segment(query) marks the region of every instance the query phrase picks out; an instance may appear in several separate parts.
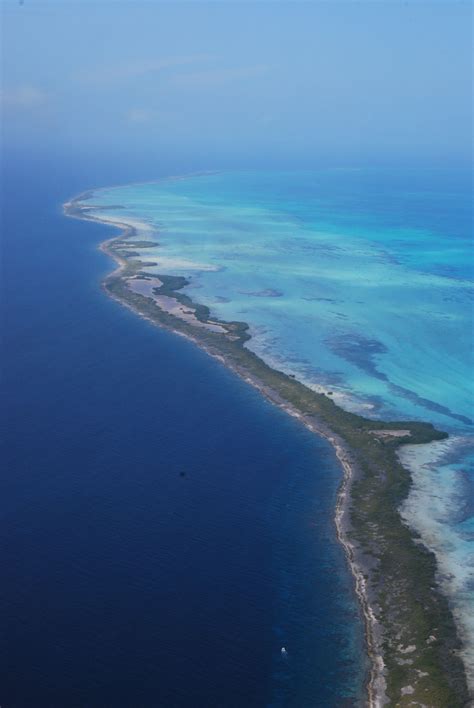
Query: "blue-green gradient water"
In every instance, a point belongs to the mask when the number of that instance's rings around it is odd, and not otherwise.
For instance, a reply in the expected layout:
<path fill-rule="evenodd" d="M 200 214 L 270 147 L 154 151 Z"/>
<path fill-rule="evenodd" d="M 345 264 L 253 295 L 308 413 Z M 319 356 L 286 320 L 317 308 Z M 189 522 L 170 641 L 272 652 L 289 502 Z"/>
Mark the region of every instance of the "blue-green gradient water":
<path fill-rule="evenodd" d="M 469 173 L 455 170 L 391 170 L 336 169 L 313 172 L 245 172 L 206 174 L 97 190 L 88 203 L 104 207 L 99 213 L 105 218 L 139 225 L 138 238 L 159 241 L 158 247 L 146 248 L 147 272 L 185 275 L 190 281 L 185 291 L 195 300 L 209 306 L 213 315 L 226 320 L 243 320 L 250 325 L 252 337 L 248 346 L 268 362 L 319 390 L 330 391 L 340 405 L 372 417 L 429 420 L 452 435 L 447 444 L 406 450 L 402 455 L 413 471 L 415 486 L 402 512 L 426 542 L 438 555 L 441 579 L 452 600 L 468 663 L 473 661 L 472 591 L 473 587 L 473 406 L 472 373 L 473 369 L 472 282 L 473 272 L 471 190 Z"/>

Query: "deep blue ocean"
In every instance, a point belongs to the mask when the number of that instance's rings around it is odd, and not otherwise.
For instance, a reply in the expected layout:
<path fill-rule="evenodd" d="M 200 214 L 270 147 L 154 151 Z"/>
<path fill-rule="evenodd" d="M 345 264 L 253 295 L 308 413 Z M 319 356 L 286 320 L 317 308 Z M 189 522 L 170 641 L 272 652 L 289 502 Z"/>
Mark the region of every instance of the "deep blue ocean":
<path fill-rule="evenodd" d="M 341 473 L 330 447 L 264 400 L 257 393 L 187 341 L 152 326 L 105 296 L 99 284 L 113 264 L 96 247 L 114 230 L 63 217 L 61 203 L 86 188 L 140 178 L 111 166 L 95 173 L 89 167 L 33 158 L 4 161 L 1 190 L 2 212 L 2 471 L 0 478 L 0 705 L 4 708 L 202 708 L 353 706 L 361 692 L 365 668 L 362 626 L 343 552 L 335 539 L 334 506 Z"/>

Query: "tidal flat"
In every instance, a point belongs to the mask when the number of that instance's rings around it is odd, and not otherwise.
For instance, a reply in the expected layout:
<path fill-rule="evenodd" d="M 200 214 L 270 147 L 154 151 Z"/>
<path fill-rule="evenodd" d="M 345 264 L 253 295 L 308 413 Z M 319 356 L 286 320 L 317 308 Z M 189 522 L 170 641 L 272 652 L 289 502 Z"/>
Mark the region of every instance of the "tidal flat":
<path fill-rule="evenodd" d="M 410 474 L 398 459 L 397 451 L 405 442 L 413 445 L 445 439 L 447 434 L 436 429 L 432 424 L 418 421 L 372 419 L 344 409 L 335 403 L 333 393 L 315 391 L 291 375 L 272 367 L 247 346 L 251 338 L 248 323 L 238 320 L 228 321 L 212 316 L 209 308 L 182 291 L 190 283 L 185 277 L 156 272 L 156 264 L 131 255 L 143 233 L 137 222 L 101 214 L 100 209 L 82 205 L 82 196 L 65 205 L 66 213 L 75 217 L 112 223 L 123 229 L 119 237 L 106 242 L 103 247 L 120 265 L 105 281 L 103 286 L 110 295 L 156 324 L 188 337 L 317 434 L 326 437 L 334 447 L 344 472 L 335 515 L 338 536 L 345 549 L 355 579 L 356 589 L 365 619 L 368 653 L 372 663 L 366 691 L 369 705 L 411 705 L 415 702 L 430 706 L 463 706 L 469 701 L 465 670 L 460 657 L 461 645 L 448 601 L 436 581 L 437 566 L 435 556 L 420 541 L 419 535 L 402 521 L 399 510 L 408 495 L 412 483 Z"/>

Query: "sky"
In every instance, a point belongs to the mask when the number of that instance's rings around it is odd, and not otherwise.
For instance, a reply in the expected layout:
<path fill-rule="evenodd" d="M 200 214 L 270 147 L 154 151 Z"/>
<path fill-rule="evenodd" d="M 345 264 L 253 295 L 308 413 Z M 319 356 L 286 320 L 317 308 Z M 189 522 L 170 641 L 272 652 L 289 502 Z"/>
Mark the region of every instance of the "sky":
<path fill-rule="evenodd" d="M 1 103 L 3 148 L 60 153 L 73 160 L 75 154 L 121 155 L 128 160 L 165 158 L 180 164 L 188 158 L 202 169 L 227 166 L 299 166 L 416 163 L 458 164 L 468 162 L 471 146 L 472 4 L 450 0 L 297 2 L 203 1 L 48 0 L 2 0 L 2 30 Z"/>

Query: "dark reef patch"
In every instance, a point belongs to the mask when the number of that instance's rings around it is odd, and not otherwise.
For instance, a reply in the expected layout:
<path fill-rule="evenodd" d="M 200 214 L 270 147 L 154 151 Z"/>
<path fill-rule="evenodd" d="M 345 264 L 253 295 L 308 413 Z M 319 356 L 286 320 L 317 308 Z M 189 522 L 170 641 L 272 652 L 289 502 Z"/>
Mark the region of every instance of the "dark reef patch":
<path fill-rule="evenodd" d="M 377 357 L 387 352 L 386 346 L 380 341 L 352 333 L 347 335 L 339 335 L 326 341 L 333 352 L 372 376 L 387 383 L 391 391 L 396 395 L 404 398 L 424 407 L 428 410 L 439 413 L 468 425 L 472 425 L 473 421 L 468 417 L 453 412 L 449 408 L 429 399 L 420 396 L 415 392 L 391 382 L 388 376 L 377 368 Z"/>

